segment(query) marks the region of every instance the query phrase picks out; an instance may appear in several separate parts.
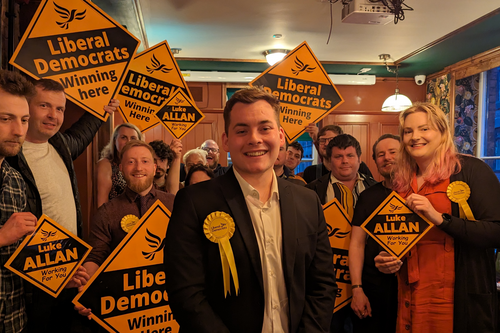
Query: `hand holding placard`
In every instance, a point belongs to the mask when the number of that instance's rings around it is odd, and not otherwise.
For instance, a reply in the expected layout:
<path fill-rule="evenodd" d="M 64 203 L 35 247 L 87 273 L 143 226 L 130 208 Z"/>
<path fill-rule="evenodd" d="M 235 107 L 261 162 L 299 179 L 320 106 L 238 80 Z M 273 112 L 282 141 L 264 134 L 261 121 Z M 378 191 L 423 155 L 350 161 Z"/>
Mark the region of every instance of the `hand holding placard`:
<path fill-rule="evenodd" d="M 443 221 L 442 214 L 436 211 L 433 206 L 427 198 L 421 195 L 417 194 L 412 194 L 407 197 L 406 201 L 406 205 L 412 210 L 417 213 L 423 215 L 431 222 L 435 225 L 440 225 Z"/>
<path fill-rule="evenodd" d="M 14 243 L 26 235 L 32 233 L 35 229 L 37 221 L 36 217 L 32 213 L 28 212 L 21 212 L 17 213 L 13 213 L 11 216 L 0 229 L 0 247 L 8 246 Z"/>
<path fill-rule="evenodd" d="M 401 259 L 430 229 L 434 225 L 425 217 L 412 210 L 405 204 L 405 200 L 395 192 L 392 192 L 360 227 L 378 242 L 386 251 L 396 258 Z M 434 219 L 435 213 L 431 211 L 431 206 L 433 211 L 434 209 L 430 203 L 426 204 L 420 198 L 417 194 L 417 203 L 418 208 L 428 213 Z M 380 262 L 394 261 L 386 258 L 379 258 L 380 254 L 378 257 Z"/>
<path fill-rule="evenodd" d="M 398 272 L 401 267 L 403 263 L 403 262 L 395 257 L 391 256 L 390 254 L 385 251 L 381 251 L 378 256 L 375 257 L 375 265 L 380 272 L 387 274 L 392 274 Z"/>

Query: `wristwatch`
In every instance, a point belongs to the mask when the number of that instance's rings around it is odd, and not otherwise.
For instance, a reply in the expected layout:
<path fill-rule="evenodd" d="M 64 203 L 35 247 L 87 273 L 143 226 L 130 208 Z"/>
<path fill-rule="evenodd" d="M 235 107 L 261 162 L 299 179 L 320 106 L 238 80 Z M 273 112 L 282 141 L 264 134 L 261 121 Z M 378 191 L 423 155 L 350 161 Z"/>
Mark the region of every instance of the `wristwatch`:
<path fill-rule="evenodd" d="M 443 222 L 447 222 L 447 223 L 451 222 L 451 215 L 447 214 L 448 213 L 444 213 L 442 214 Z"/>

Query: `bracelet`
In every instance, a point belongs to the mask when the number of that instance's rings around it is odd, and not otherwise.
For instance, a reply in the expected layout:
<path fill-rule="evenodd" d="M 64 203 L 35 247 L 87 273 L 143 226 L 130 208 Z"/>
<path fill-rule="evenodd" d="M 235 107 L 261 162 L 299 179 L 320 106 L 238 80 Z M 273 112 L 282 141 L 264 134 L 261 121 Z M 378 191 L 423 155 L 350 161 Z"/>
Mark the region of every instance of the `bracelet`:
<path fill-rule="evenodd" d="M 352 285 L 351 289 L 360 288 L 362 288 L 362 285 Z"/>

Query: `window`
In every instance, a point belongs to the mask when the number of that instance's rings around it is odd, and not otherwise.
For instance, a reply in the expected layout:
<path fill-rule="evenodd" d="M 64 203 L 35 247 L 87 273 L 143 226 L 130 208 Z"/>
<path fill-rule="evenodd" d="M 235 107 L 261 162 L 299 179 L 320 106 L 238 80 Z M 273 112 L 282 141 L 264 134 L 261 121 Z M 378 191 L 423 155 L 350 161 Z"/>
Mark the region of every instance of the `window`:
<path fill-rule="evenodd" d="M 480 102 L 478 122 L 478 149 L 476 155 L 483 160 L 490 166 L 500 180 L 500 67 L 496 67 L 481 74 L 482 81 L 480 85 Z"/>

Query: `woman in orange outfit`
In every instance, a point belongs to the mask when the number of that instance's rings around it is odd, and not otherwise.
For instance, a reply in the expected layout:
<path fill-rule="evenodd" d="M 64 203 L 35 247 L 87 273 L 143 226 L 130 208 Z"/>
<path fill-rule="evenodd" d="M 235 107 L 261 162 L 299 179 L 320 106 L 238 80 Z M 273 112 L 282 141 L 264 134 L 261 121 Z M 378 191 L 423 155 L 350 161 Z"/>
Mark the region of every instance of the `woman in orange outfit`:
<path fill-rule="evenodd" d="M 489 166 L 478 159 L 456 153 L 446 116 L 437 106 L 423 102 L 410 108 L 400 114 L 400 133 L 402 141 L 393 189 L 406 199 L 406 206 L 424 216 L 435 225 L 408 253 L 401 261 L 383 252 L 375 259 L 377 267 L 384 273 L 398 273 L 398 313 L 397 332 L 428 333 L 496 332 L 498 311 L 496 291 L 494 249 L 500 246 L 500 206 L 497 201 L 500 197 L 500 184 Z M 460 217 L 458 204 L 450 200 L 447 193 L 458 193 L 448 191 L 448 186 L 458 186 L 457 181 L 464 182 L 471 191 L 467 201 L 474 217 L 468 216 Z"/>

